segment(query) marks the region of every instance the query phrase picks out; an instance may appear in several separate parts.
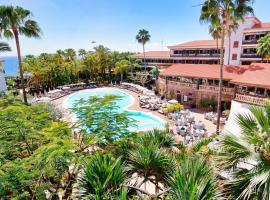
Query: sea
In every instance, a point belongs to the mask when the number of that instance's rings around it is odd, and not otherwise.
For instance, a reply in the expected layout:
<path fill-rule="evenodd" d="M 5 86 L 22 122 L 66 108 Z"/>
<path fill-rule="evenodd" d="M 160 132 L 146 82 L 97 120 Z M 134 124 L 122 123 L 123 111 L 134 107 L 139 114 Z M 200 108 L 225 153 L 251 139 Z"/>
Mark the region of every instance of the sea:
<path fill-rule="evenodd" d="M 12 57 L 14 56 L 9 56 L 7 57 L 0 57 L 0 60 L 3 61 L 3 68 L 5 72 L 5 75 L 8 76 L 18 76 L 18 60 L 16 56 Z"/>

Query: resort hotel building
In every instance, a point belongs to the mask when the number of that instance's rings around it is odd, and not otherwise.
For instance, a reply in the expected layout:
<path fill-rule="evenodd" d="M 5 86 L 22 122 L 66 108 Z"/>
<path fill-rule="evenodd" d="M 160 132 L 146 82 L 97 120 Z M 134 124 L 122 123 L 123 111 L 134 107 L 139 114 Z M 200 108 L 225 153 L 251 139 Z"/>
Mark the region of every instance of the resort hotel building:
<path fill-rule="evenodd" d="M 217 99 L 218 94 L 219 72 L 220 40 L 199 40 L 176 45 L 168 46 L 169 51 L 155 51 L 145 52 L 145 65 L 150 66 L 158 66 L 159 70 L 159 76 L 156 82 L 157 91 L 161 94 L 169 98 L 174 98 L 183 104 L 200 106 L 201 99 Z M 270 23 L 264 23 L 255 17 L 246 17 L 243 23 L 241 23 L 236 31 L 232 33 L 230 39 L 227 37 L 225 41 L 224 76 L 223 88 L 222 89 L 223 94 L 222 99 L 223 104 L 232 102 L 230 100 L 235 100 L 251 104 L 264 105 L 270 95 L 270 63 L 268 64 L 266 60 L 256 53 L 256 48 L 259 38 L 270 32 Z M 133 57 L 143 59 L 143 54 L 137 54 Z"/>

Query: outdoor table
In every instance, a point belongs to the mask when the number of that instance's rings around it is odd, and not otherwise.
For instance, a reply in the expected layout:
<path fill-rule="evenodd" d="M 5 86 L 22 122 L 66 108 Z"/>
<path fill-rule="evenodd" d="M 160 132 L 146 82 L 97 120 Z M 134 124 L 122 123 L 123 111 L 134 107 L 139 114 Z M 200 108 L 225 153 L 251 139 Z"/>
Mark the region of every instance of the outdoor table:
<path fill-rule="evenodd" d="M 195 131 L 196 135 L 200 136 L 198 137 L 203 137 L 205 134 L 205 130 L 203 129 L 196 129 Z"/>
<path fill-rule="evenodd" d="M 178 119 L 177 122 L 179 126 L 184 126 L 185 125 L 185 121 L 181 120 L 183 119 Z"/>
<path fill-rule="evenodd" d="M 186 134 L 187 129 L 186 128 L 185 126 L 179 126 L 178 129 L 180 133 L 181 136 L 185 136 Z"/>
<path fill-rule="evenodd" d="M 186 118 L 188 122 L 190 122 L 194 121 L 194 117 L 191 116 L 187 116 Z"/>
<path fill-rule="evenodd" d="M 189 141 L 187 142 L 193 141 L 193 136 L 190 134 L 189 134 L 185 136 L 186 141 Z"/>
<path fill-rule="evenodd" d="M 203 122 L 201 121 L 195 121 L 194 126 L 195 129 L 203 129 L 205 126 Z"/>

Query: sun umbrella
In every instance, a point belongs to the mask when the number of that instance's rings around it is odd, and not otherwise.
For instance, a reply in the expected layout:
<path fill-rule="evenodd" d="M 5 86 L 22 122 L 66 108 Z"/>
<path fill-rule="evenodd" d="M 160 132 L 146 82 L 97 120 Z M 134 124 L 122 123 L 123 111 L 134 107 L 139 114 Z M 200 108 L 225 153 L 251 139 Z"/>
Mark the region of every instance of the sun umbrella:
<path fill-rule="evenodd" d="M 170 100 L 169 99 L 168 103 L 173 104 L 178 103 L 178 101 L 174 99 Z"/>

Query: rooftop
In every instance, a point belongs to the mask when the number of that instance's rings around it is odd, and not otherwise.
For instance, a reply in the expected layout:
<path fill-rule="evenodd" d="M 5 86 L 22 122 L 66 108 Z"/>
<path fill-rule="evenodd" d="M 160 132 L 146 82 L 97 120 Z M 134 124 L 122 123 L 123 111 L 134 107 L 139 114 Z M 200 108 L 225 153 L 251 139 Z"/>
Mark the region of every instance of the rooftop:
<path fill-rule="evenodd" d="M 168 46 L 169 49 L 175 49 L 192 48 L 201 48 L 199 49 L 204 48 L 217 48 L 217 41 L 215 40 L 194 40 L 196 41 L 192 41 L 183 43 L 176 45 Z"/>
<path fill-rule="evenodd" d="M 232 66 L 234 65 L 224 66 L 223 75 L 224 79 L 233 83 L 237 83 L 245 85 L 263 87 L 270 88 L 270 84 L 269 80 L 270 74 L 270 64 L 262 63 L 254 63 L 248 66 L 246 65 L 240 65 Z M 177 76 L 197 78 L 219 79 L 219 65 L 194 64 L 174 64 L 161 72 L 160 75 L 167 76 Z"/>

